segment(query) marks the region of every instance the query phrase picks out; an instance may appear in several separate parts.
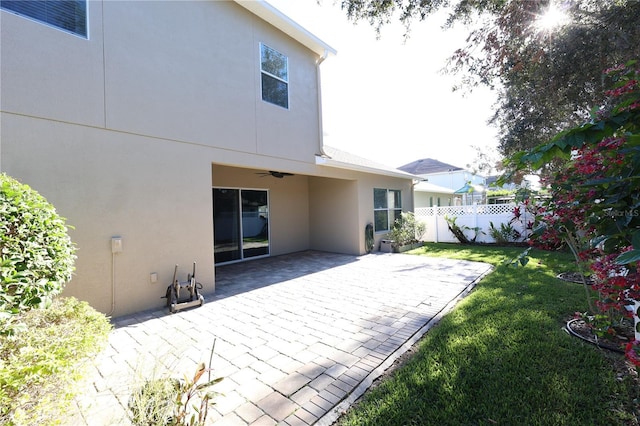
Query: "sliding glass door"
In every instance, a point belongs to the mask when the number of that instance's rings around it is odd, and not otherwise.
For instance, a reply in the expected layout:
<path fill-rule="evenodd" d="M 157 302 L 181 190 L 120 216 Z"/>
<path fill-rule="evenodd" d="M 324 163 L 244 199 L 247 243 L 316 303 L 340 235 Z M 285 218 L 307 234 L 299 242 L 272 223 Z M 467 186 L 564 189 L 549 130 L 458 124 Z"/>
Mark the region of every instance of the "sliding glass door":
<path fill-rule="evenodd" d="M 269 253 L 268 213 L 268 196 L 267 191 L 261 190 L 240 190 L 242 217 L 241 227 L 242 233 L 242 248 L 243 258 L 268 255 Z"/>
<path fill-rule="evenodd" d="M 221 189 L 213 188 L 213 209 L 214 215 L 213 219 L 214 229 L 214 251 L 215 263 L 227 262 L 241 259 L 240 216 L 239 190 L 233 189 Z"/>
<path fill-rule="evenodd" d="M 258 256 L 264 256 L 269 254 L 269 221 L 268 194 L 267 190 L 220 188 L 213 188 L 214 253 L 216 264 L 241 260 Z"/>

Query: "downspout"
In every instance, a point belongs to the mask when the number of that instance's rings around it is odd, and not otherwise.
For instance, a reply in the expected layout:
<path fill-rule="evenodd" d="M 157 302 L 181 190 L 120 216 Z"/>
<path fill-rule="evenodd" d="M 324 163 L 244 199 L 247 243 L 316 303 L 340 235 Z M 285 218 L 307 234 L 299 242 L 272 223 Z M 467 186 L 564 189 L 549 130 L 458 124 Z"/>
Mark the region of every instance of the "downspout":
<path fill-rule="evenodd" d="M 323 133 L 322 105 L 321 88 L 321 83 L 320 66 L 328 56 L 330 52 L 328 49 L 325 49 L 323 55 L 319 57 L 316 62 L 317 88 L 318 117 L 319 130 L 318 131 L 318 148 L 320 156 L 327 158 L 329 157 L 324 150 Z"/>

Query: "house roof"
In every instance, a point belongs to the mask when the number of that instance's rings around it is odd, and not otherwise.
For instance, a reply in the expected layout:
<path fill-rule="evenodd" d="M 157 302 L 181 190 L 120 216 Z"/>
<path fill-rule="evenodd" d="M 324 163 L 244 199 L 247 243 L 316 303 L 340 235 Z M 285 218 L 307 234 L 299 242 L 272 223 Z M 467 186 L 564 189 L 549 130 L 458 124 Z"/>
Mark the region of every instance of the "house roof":
<path fill-rule="evenodd" d="M 337 51 L 319 38 L 307 30 L 270 4 L 266 1 L 262 0 L 235 0 L 235 2 L 257 16 L 280 30 L 296 40 L 320 56 L 336 55 Z"/>
<path fill-rule="evenodd" d="M 402 166 L 398 167 L 398 169 L 412 174 L 419 175 L 452 171 L 459 171 L 465 169 L 458 167 L 429 158 L 425 159 L 420 159 Z"/>
<path fill-rule="evenodd" d="M 376 174 L 409 179 L 420 179 L 420 177 L 367 159 L 345 151 L 327 145 L 323 145 L 323 150 L 326 156 L 316 156 L 316 164 L 326 166 L 346 169 L 350 170 L 367 172 Z"/>

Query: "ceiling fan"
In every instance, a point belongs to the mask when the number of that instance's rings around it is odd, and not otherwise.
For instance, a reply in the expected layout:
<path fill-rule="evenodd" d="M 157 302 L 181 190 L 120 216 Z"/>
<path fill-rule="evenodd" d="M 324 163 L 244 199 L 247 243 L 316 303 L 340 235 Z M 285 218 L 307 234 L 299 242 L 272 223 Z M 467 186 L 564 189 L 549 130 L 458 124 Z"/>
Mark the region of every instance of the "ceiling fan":
<path fill-rule="evenodd" d="M 266 172 L 261 172 L 255 173 L 262 176 L 260 177 L 271 176 L 280 179 L 286 176 L 294 176 L 294 174 L 290 173 L 275 171 L 270 171 Z"/>

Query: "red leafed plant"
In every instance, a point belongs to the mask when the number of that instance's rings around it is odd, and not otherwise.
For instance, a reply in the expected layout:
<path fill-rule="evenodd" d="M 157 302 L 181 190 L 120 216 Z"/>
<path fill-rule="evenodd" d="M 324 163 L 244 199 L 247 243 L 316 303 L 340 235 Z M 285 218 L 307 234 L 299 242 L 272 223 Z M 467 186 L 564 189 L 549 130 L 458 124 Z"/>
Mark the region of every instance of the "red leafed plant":
<path fill-rule="evenodd" d="M 583 125 L 560 133 L 551 141 L 530 152 L 517 154 L 510 160 L 514 170 L 532 169 L 536 170 L 553 161 L 562 164 L 542 182 L 549 190 L 550 196 L 538 210 L 531 244 L 546 249 L 556 248 L 563 243 L 571 249 L 582 273 L 590 273 L 594 279 L 593 289 L 599 295 L 594 304 L 587 290 L 590 312 L 587 316 L 604 320 L 609 324 L 599 324 L 600 329 L 610 331 L 614 323 L 625 317 L 636 318 L 637 313 L 627 308 L 640 298 L 640 275 L 638 271 L 640 255 L 640 69 L 635 61 L 606 70 L 604 74 L 611 82 L 611 89 L 605 92 L 609 98 L 606 104 L 592 114 L 592 121 Z M 628 359 L 640 367 L 640 343 L 634 340 L 625 347 Z"/>

